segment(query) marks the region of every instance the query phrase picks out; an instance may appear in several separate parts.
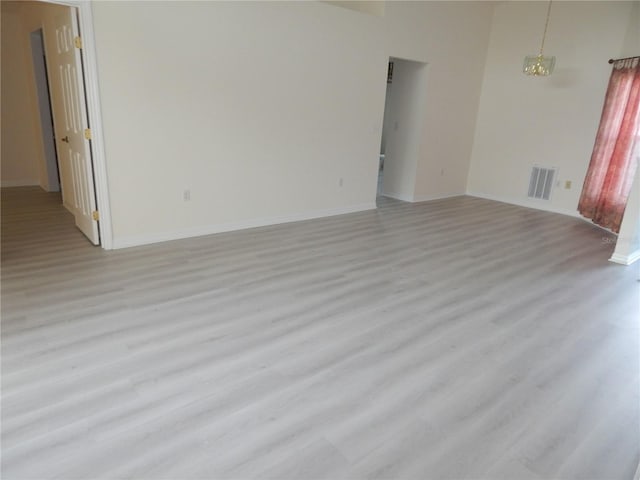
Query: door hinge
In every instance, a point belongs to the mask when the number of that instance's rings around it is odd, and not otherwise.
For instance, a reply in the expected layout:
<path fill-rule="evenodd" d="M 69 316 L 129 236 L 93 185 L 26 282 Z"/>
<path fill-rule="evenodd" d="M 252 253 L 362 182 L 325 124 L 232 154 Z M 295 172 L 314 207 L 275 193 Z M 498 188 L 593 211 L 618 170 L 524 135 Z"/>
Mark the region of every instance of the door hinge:
<path fill-rule="evenodd" d="M 92 131 L 88 128 L 84 130 L 84 133 L 85 139 L 90 140 L 92 139 L 91 132 Z"/>
<path fill-rule="evenodd" d="M 92 213 L 92 216 L 93 220 L 98 221 L 99 221 L 99 212 L 96 210 L 95 209 Z"/>
<path fill-rule="evenodd" d="M 82 41 L 81 37 L 77 36 L 74 39 L 74 43 L 76 48 L 81 49 L 82 49 Z"/>

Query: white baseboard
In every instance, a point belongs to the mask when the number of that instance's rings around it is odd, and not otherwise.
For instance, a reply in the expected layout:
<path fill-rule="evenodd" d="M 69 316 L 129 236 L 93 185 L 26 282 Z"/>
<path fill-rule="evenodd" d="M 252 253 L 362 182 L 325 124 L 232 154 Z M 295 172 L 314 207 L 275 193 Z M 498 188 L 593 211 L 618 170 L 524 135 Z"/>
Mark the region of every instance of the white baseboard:
<path fill-rule="evenodd" d="M 417 203 L 437 200 L 466 195 L 463 193 L 456 193 L 437 195 L 422 195 L 411 197 L 406 196 L 402 194 L 389 193 L 382 194 L 380 195 L 387 197 L 406 202 Z"/>
<path fill-rule="evenodd" d="M 39 186 L 39 181 L 31 179 L 22 179 L 20 180 L 2 180 L 0 183 L 0 187 L 4 188 L 12 187 L 35 186 Z"/>
<path fill-rule="evenodd" d="M 407 202 L 413 202 L 413 199 L 409 197 L 402 194 L 392 193 L 382 193 L 379 195 L 386 197 L 392 198 L 393 199 L 402 201 Z"/>
<path fill-rule="evenodd" d="M 542 204 L 536 201 L 528 201 L 524 200 L 500 197 L 482 193 L 467 191 L 466 195 L 504 203 L 550 212 L 569 216 L 585 220 L 578 212 L 559 208 L 546 204 Z"/>
<path fill-rule="evenodd" d="M 413 202 L 417 203 L 444 199 L 463 196 L 466 194 L 463 192 L 461 193 L 454 193 L 438 195 L 421 195 L 414 197 Z"/>
<path fill-rule="evenodd" d="M 609 260 L 611 262 L 624 265 L 630 265 L 639 260 L 640 260 L 640 250 L 635 251 L 630 254 L 624 255 L 614 253 Z"/>
<path fill-rule="evenodd" d="M 318 211 L 314 211 L 278 217 L 260 218 L 237 222 L 232 222 L 221 224 L 208 225 L 171 232 L 162 232 L 121 237 L 114 237 L 112 247 L 115 249 L 125 248 L 182 239 L 252 228 L 268 226 L 327 217 L 376 209 L 375 203 L 363 204 Z"/>

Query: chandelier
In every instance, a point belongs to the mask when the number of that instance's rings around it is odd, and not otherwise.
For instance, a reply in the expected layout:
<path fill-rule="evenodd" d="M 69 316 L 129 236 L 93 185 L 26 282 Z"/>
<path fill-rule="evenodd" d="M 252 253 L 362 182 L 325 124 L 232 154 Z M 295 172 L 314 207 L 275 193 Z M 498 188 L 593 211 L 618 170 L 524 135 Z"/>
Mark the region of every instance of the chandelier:
<path fill-rule="evenodd" d="M 538 55 L 527 55 L 524 60 L 523 71 L 526 75 L 535 76 L 547 76 L 552 73 L 555 65 L 555 56 L 543 56 L 543 50 L 550 16 L 552 0 L 549 1 L 549 2 L 543 36 L 540 50 Z"/>

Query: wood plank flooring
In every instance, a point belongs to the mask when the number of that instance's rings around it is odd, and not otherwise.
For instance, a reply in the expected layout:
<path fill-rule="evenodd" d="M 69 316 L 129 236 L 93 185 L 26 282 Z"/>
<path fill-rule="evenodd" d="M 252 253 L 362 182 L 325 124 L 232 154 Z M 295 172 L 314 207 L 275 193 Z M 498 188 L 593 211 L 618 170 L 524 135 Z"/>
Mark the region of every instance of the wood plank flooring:
<path fill-rule="evenodd" d="M 610 264 L 614 237 L 580 220 L 469 197 L 413 204 L 380 199 L 379 210 L 107 252 L 90 245 L 73 225 L 58 196 L 31 187 L 2 190 L 2 479 L 258 479 L 383 479 L 632 479 L 640 458 L 639 268 Z"/>

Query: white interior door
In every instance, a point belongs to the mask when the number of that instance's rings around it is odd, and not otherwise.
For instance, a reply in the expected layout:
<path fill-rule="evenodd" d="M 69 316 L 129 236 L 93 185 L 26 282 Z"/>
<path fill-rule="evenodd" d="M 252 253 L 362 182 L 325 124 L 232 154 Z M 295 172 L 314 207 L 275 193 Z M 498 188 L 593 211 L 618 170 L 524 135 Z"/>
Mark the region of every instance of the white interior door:
<path fill-rule="evenodd" d="M 49 67 L 50 90 L 60 174 L 64 205 L 73 213 L 76 225 L 95 246 L 99 244 L 98 222 L 94 218 L 96 202 L 90 143 L 88 132 L 88 125 L 81 54 L 79 39 L 79 33 L 76 9 L 69 7 L 56 17 L 51 34 L 56 36 L 49 43 L 47 51 Z"/>

